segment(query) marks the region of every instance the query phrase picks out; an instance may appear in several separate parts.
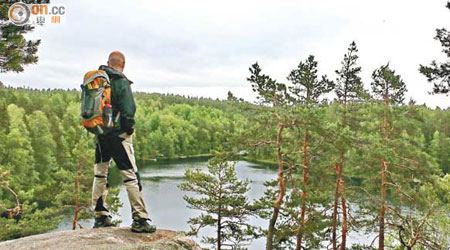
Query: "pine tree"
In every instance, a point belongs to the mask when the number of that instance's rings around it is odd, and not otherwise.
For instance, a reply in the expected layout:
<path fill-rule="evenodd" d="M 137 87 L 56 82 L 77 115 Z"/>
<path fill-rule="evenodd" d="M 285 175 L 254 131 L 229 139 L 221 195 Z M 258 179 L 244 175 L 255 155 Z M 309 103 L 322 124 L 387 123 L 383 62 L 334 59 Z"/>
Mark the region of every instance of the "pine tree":
<path fill-rule="evenodd" d="M 252 90 L 258 94 L 257 98 L 261 104 L 270 105 L 276 108 L 278 108 L 287 102 L 288 98 L 287 97 L 287 89 L 285 84 L 280 83 L 273 79 L 268 75 L 262 74 L 262 70 L 257 62 L 249 68 L 251 75 L 247 80 L 252 84 Z"/>
<path fill-rule="evenodd" d="M 23 36 L 31 31 L 35 28 L 31 25 L 17 26 L 9 22 L 8 12 L 11 5 L 14 3 L 20 1 L 3 1 L 0 5 L 0 25 L 2 34 L 0 38 L 0 72 L 6 72 L 10 71 L 15 72 L 23 72 L 25 65 L 37 63 L 38 59 L 37 52 L 41 40 L 28 40 Z M 34 3 L 47 3 L 50 1 L 38 0 Z"/>
<path fill-rule="evenodd" d="M 433 60 L 430 66 L 426 66 L 420 65 L 419 72 L 426 76 L 428 81 L 434 84 L 433 92 L 437 94 L 439 93 L 448 94 L 450 90 L 450 62 L 448 61 L 444 63 L 439 63 Z M 436 29 L 436 34 L 435 39 L 438 40 L 443 48 L 443 51 L 448 58 L 450 58 L 450 32 L 445 29 L 446 28 Z M 450 2 L 447 2 L 446 7 L 450 9 Z"/>
<path fill-rule="evenodd" d="M 194 218 L 190 218 L 188 222 L 191 227 L 190 235 L 197 235 L 200 229 L 208 226 L 216 228 L 217 237 L 204 237 L 202 241 L 213 246 L 216 250 L 227 249 L 245 249 L 244 244 L 251 240 L 254 233 L 254 228 L 247 221 L 252 212 L 251 206 L 247 199 L 246 194 L 249 189 L 247 180 L 242 181 L 237 178 L 235 170 L 235 163 L 228 162 L 225 158 L 220 157 L 211 159 L 208 163 L 208 172 L 206 173 L 199 170 L 186 170 L 185 175 L 186 181 L 179 185 L 181 190 L 185 191 L 194 192 L 201 197 L 185 195 L 184 198 L 188 204 L 188 207 L 205 212 L 199 216 Z"/>
<path fill-rule="evenodd" d="M 287 78 L 293 85 L 289 87 L 290 96 L 295 98 L 295 103 L 301 103 L 305 105 L 317 105 L 321 97 L 325 94 L 330 92 L 334 89 L 335 85 L 332 81 L 328 80 L 326 75 L 323 75 L 319 81 L 317 71 L 318 62 L 316 61 L 314 56 L 310 55 L 304 62 L 300 62 L 296 69 L 292 70 Z"/>
<path fill-rule="evenodd" d="M 364 92 L 363 84 L 360 76 L 359 75 L 361 72 L 361 67 L 357 66 L 357 59 L 360 57 L 356 54 L 358 50 L 355 42 L 353 41 L 350 45 L 347 52 L 344 56 L 343 62 L 342 60 L 341 65 L 341 69 L 334 72 L 339 76 L 336 80 L 336 86 L 335 91 L 339 101 L 346 106 L 349 102 L 354 101 L 361 100 L 362 95 Z"/>
<path fill-rule="evenodd" d="M 348 211 L 345 195 L 345 187 L 343 177 L 345 158 L 345 154 L 350 147 L 351 139 L 354 134 L 354 129 L 349 129 L 355 126 L 354 123 L 355 103 L 360 102 L 365 94 L 362 81 L 359 75 L 361 71 L 361 67 L 357 66 L 358 50 L 354 40 L 350 45 L 341 64 L 341 69 L 336 71 L 337 76 L 335 91 L 340 105 L 337 118 L 339 119 L 340 128 L 340 132 L 337 136 L 336 141 L 338 156 L 337 163 L 335 164 L 336 180 L 332 218 L 332 240 L 333 250 L 337 250 L 337 234 L 336 232 L 338 220 L 338 208 L 340 199 L 343 220 L 342 225 L 342 233 L 340 247 L 341 250 L 346 249 L 346 240 L 348 229 Z"/>
<path fill-rule="evenodd" d="M 306 214 L 308 209 L 310 212 L 313 208 L 307 208 L 308 200 L 308 196 L 307 189 L 313 189 L 309 187 L 309 174 L 310 170 L 308 154 L 309 145 L 311 138 L 310 131 L 320 127 L 319 116 L 316 112 L 315 106 L 319 103 L 319 100 L 323 95 L 332 91 L 334 87 L 334 83 L 328 80 L 326 76 L 323 76 L 319 81 L 317 74 L 317 66 L 318 64 L 313 55 L 310 55 L 305 62 L 300 62 L 297 68 L 291 71 L 291 72 L 287 79 L 292 82 L 293 85 L 289 87 L 289 92 L 291 97 L 291 101 L 297 106 L 296 113 L 299 117 L 298 120 L 302 121 L 300 126 L 303 131 L 302 162 L 302 188 L 300 217 L 296 243 L 296 250 L 302 249 L 302 241 L 305 233 L 306 221 L 312 221 L 312 214 Z"/>
<path fill-rule="evenodd" d="M 401 104 L 404 99 L 404 95 L 406 91 L 406 86 L 400 76 L 395 74 L 395 71 L 390 69 L 388 63 L 373 72 L 372 77 L 373 81 L 371 84 L 373 93 L 378 100 L 382 101 L 384 105 L 383 120 L 383 137 L 384 141 L 383 145 L 389 145 L 389 132 L 391 127 L 392 121 L 390 121 L 388 116 L 390 107 L 391 104 L 396 105 Z M 385 220 L 386 206 L 387 184 L 388 186 L 387 175 L 389 174 L 387 161 L 391 159 L 381 158 L 381 203 L 379 213 L 379 234 L 378 238 L 379 242 L 379 249 L 384 250 L 385 232 Z"/>
<path fill-rule="evenodd" d="M 257 97 L 261 106 L 262 114 L 255 119 L 260 123 L 265 123 L 269 125 L 264 128 L 257 128 L 257 132 L 261 140 L 251 144 L 255 146 L 266 145 L 275 145 L 276 151 L 276 156 L 278 168 L 278 195 L 276 196 L 272 206 L 273 210 L 269 220 L 269 224 L 267 232 L 266 250 L 271 250 L 274 246 L 274 238 L 276 231 L 276 226 L 282 204 L 286 193 L 285 172 L 284 168 L 286 164 L 285 160 L 286 154 L 283 150 L 283 133 L 286 128 L 293 125 L 293 119 L 291 119 L 286 111 L 286 105 L 289 101 L 290 97 L 288 95 L 286 85 L 278 82 L 267 75 L 263 74 L 259 64 L 255 63 L 249 69 L 251 76 L 247 79 L 252 85 L 252 90 L 258 94 Z M 268 129 L 271 131 L 276 126 L 276 135 L 274 139 L 273 132 L 269 132 L 269 140 L 267 140 L 267 134 L 263 133 L 260 129 Z"/>
<path fill-rule="evenodd" d="M 396 93 L 390 82 L 378 85 L 373 80 L 372 87 L 378 86 L 378 90 L 389 88 L 391 89 L 378 96 L 377 102 L 360 112 L 363 119 L 359 132 L 360 143 L 353 157 L 358 163 L 355 168 L 363 179 L 360 188 L 365 193 L 359 197 L 360 201 L 358 216 L 362 218 L 359 222 L 361 228 L 373 230 L 378 234 L 374 241 L 378 238 L 378 249 L 385 249 L 389 238 L 395 238 L 400 242 L 399 235 L 404 233 L 401 228 L 409 223 L 413 224 L 419 220 L 428 223 L 434 218 L 438 209 L 430 194 L 421 190 L 426 185 L 431 184 L 430 188 L 435 188 L 433 178 L 437 171 L 437 167 L 432 158 L 426 152 L 424 136 L 419 124 L 423 122 L 422 112 L 413 104 L 406 106 L 389 100 L 392 96 L 385 97 L 387 92 Z M 384 66 L 374 72 L 374 78 L 385 82 L 381 79 L 397 79 L 396 89 L 401 89 L 403 85 L 400 76 L 396 75 L 394 71 L 389 69 L 387 75 L 396 77 L 386 77 L 381 73 Z M 416 228 L 412 230 L 422 234 Z M 427 231 L 433 231 L 428 227 Z"/>
<path fill-rule="evenodd" d="M 404 247 L 411 250 L 416 244 L 429 249 L 443 249 L 439 245 L 429 245 L 435 236 L 442 235 L 439 228 L 434 226 L 437 217 L 444 215 L 441 219 L 448 215 L 444 205 L 436 200 L 436 196 L 432 194 L 439 186 L 435 179 L 440 172 L 434 159 L 425 150 L 426 146 L 422 131 L 419 124 L 422 120 L 423 115 L 417 106 L 410 104 L 405 108 L 399 107 L 396 115 L 402 118 L 394 120 L 393 130 L 390 134 L 392 157 L 388 165 L 391 167 L 387 173 L 390 198 L 391 202 L 386 206 L 389 212 L 386 217 L 387 223 L 393 230 L 397 231 L 397 240 L 405 242 Z M 407 240 L 404 236 L 411 237 L 412 241 Z"/>

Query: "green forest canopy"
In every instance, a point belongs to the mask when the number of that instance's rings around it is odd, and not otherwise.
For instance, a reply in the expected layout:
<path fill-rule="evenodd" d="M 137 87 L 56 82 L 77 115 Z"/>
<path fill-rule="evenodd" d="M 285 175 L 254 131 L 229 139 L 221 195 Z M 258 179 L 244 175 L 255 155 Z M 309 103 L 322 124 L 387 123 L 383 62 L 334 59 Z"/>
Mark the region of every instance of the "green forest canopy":
<path fill-rule="evenodd" d="M 61 215 L 72 210 L 73 205 L 75 175 L 80 154 L 84 153 L 87 160 L 83 163 L 84 193 L 89 193 L 94 143 L 93 138 L 80 126 L 79 109 L 80 92 L 72 90 L 37 90 L 21 88 L 1 87 L 0 92 L 0 160 L 1 182 L 6 183 L 17 193 L 23 206 L 24 214 L 19 222 L 1 218 L 0 223 L 1 228 L 8 228 L 0 232 L 0 239 L 4 240 L 42 232 L 55 228 L 61 219 Z M 136 115 L 136 156 L 138 160 L 181 156 L 208 155 L 218 151 L 237 151 L 247 149 L 248 158 L 276 162 L 276 155 L 272 147 L 249 147 L 248 142 L 257 139 L 252 134 L 255 129 L 261 133 L 266 133 L 261 127 L 264 120 L 259 124 L 255 123 L 262 111 L 257 111 L 259 106 L 240 101 L 230 95 L 227 101 L 212 100 L 205 98 L 189 98 L 171 95 L 135 93 L 138 111 Z M 411 103 L 409 108 L 414 108 L 418 119 L 414 124 L 420 133 L 415 135 L 420 143 L 411 146 L 431 157 L 439 170 L 438 176 L 449 173 L 450 131 L 450 110 L 431 109 L 423 105 L 419 106 Z M 337 104 L 325 103 L 314 108 L 324 114 L 321 118 L 325 124 L 334 122 L 333 114 Z M 0 189 L 0 205 L 4 208 L 14 208 L 16 199 L 5 189 Z M 360 114 L 367 117 L 376 117 L 379 110 L 370 105 L 361 105 Z M 406 120 L 398 122 L 399 126 L 409 126 Z M 398 109 L 409 109 L 408 104 Z M 361 155 L 354 155 L 355 161 Z M 87 203 L 90 197 L 85 197 Z"/>

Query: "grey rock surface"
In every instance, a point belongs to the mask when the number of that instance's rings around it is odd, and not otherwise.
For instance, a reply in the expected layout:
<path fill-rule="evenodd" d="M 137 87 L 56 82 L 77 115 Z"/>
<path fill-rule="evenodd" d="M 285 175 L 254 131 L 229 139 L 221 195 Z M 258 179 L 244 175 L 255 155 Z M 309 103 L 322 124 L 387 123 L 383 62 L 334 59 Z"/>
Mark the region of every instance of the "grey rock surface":
<path fill-rule="evenodd" d="M 201 250 L 196 243 L 182 233 L 169 230 L 158 230 L 154 233 L 148 234 L 139 234 L 131 232 L 129 228 L 121 228 L 114 227 L 110 228 L 90 229 L 84 229 L 72 231 L 56 232 L 31 236 L 9 241 L 0 242 L 0 249 L 11 250 L 26 250 L 30 249 L 49 250 L 78 249 L 103 249 L 123 249 L 132 250 L 136 249 L 143 250 Z"/>

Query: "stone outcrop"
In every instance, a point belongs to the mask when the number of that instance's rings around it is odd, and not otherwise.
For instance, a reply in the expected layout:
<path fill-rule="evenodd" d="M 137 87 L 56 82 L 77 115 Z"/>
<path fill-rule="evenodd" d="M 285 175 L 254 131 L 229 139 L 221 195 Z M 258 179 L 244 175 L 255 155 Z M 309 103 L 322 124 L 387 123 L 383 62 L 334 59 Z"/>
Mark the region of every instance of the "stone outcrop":
<path fill-rule="evenodd" d="M 132 233 L 129 228 L 102 228 L 100 229 L 84 229 L 72 231 L 56 232 L 36 235 L 8 241 L 0 242 L 0 249 L 10 250 L 40 249 L 54 250 L 71 249 L 112 249 L 125 249 L 130 250 L 137 249 L 142 250 L 146 249 L 151 250 L 201 250 L 194 241 L 187 237 L 183 233 L 167 230 L 158 230 L 154 233 L 148 234 L 142 234 Z"/>

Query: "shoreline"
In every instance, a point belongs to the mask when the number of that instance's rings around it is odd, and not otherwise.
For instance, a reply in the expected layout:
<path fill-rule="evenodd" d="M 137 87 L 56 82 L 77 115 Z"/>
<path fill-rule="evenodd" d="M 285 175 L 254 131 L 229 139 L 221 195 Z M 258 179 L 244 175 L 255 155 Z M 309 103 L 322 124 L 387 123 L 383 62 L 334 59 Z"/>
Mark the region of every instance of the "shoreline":
<path fill-rule="evenodd" d="M 157 158 L 149 158 L 136 161 L 139 163 L 155 165 L 168 163 L 173 162 L 184 161 L 209 160 L 209 159 L 214 157 L 214 154 L 200 154 L 184 156 L 165 157 Z M 277 162 L 269 160 L 260 159 L 256 159 L 251 157 L 245 156 L 240 156 L 236 159 L 249 162 L 262 165 L 267 166 L 271 168 L 276 168 L 278 167 Z"/>

